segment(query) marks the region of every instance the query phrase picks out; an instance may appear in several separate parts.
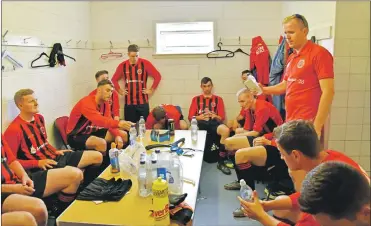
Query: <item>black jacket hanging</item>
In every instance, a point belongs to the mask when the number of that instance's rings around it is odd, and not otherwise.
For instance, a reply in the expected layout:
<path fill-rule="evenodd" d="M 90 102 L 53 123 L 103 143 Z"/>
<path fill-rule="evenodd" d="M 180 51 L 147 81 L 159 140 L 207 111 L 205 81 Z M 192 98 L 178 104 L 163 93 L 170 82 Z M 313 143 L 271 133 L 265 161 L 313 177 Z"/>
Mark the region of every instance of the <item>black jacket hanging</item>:
<path fill-rule="evenodd" d="M 60 65 L 66 66 L 66 65 L 63 53 L 62 45 L 60 43 L 56 43 L 54 44 L 49 57 L 49 63 L 50 67 L 54 67 L 56 64 L 57 62 L 57 60 Z"/>

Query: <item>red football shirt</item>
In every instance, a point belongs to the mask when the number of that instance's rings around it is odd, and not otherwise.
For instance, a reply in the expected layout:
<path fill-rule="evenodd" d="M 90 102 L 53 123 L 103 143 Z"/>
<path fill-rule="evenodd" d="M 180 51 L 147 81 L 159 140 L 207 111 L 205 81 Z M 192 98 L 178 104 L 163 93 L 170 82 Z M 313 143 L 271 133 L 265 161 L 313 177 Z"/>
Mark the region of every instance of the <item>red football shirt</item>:
<path fill-rule="evenodd" d="M 112 94 L 111 99 L 109 102 L 110 106 L 111 106 L 111 110 L 112 118 L 117 117 L 115 116 L 119 117 L 120 116 L 119 111 L 120 107 L 119 102 L 119 94 L 114 90 Z M 88 95 L 95 96 L 97 92 L 97 89 L 95 89 Z"/>
<path fill-rule="evenodd" d="M 107 100 L 102 106 L 98 106 L 95 100 L 95 96 L 90 96 L 90 95 L 83 98 L 76 104 L 72 110 L 68 121 L 67 128 L 67 135 L 89 134 L 100 129 L 105 128 L 109 130 L 115 137 L 119 135 L 118 127 L 119 121 L 112 119 L 111 115 L 110 106 Z"/>
<path fill-rule="evenodd" d="M 39 114 L 34 114 L 34 121 L 30 122 L 25 121 L 19 115 L 14 119 L 5 131 L 4 136 L 8 143 L 10 148 L 21 164 L 25 169 L 29 169 L 38 167 L 38 160 L 49 159 L 55 159 L 57 149 L 50 144 L 47 138 L 47 134 L 45 128 L 45 121 L 43 116 Z"/>
<path fill-rule="evenodd" d="M 181 114 L 177 108 L 173 105 L 166 104 L 162 104 L 161 107 L 165 110 L 166 114 L 166 120 L 171 119 L 175 120 L 174 121 L 174 123 L 175 129 L 179 130 L 180 128 L 180 122 Z M 149 129 L 153 129 L 153 127 L 156 122 L 155 118 L 154 118 L 152 110 L 149 114 L 146 121 L 146 128 Z"/>
<path fill-rule="evenodd" d="M 222 121 L 224 121 L 225 117 L 225 112 L 223 99 L 221 97 L 214 95 L 210 97 L 205 97 L 202 93 L 201 95 L 195 96 L 192 100 L 190 108 L 188 117 L 189 121 L 191 121 L 193 116 L 197 116 L 201 114 L 205 113 L 205 111 L 211 111 L 215 113 L 219 116 L 220 116 Z"/>
<path fill-rule="evenodd" d="M 14 171 L 8 166 L 13 162 L 16 161 L 16 157 L 15 157 L 7 143 L 4 136 L 2 134 L 1 139 L 1 145 L 2 143 L 1 150 L 1 161 L 2 159 L 1 166 L 1 183 L 4 184 L 13 184 L 17 183 L 20 179 L 15 175 Z"/>
<path fill-rule="evenodd" d="M 142 90 L 146 89 L 148 76 L 152 76 L 154 80 L 152 85 L 152 89 L 155 89 L 158 85 L 161 79 L 161 76 L 157 69 L 150 63 L 152 62 L 139 57 L 135 65 L 130 64 L 129 59 L 119 64 L 112 78 L 112 81 L 116 90 L 120 90 L 120 86 L 118 82 L 121 79 L 123 79 L 128 93 L 125 97 L 125 104 L 129 105 L 133 105 L 144 104 L 148 103 L 148 94 L 143 94 Z"/>
<path fill-rule="evenodd" d="M 276 108 L 270 103 L 264 100 L 256 100 L 255 110 L 253 111 L 249 109 L 245 110 L 241 110 L 240 114 L 244 116 L 245 120 L 244 129 L 250 131 L 255 131 L 261 133 L 271 133 L 275 127 L 280 125 L 283 124 L 283 121 L 280 114 Z"/>
<path fill-rule="evenodd" d="M 287 86 L 285 99 L 286 103 L 286 121 L 289 121 L 297 119 L 314 120 L 317 113 L 320 100 L 322 93 L 319 80 L 323 79 L 334 78 L 333 61 L 332 55 L 324 48 L 308 40 L 300 52 L 295 52 L 290 55 L 288 59 L 288 63 L 286 69 L 285 68 L 284 80 L 287 81 Z"/>

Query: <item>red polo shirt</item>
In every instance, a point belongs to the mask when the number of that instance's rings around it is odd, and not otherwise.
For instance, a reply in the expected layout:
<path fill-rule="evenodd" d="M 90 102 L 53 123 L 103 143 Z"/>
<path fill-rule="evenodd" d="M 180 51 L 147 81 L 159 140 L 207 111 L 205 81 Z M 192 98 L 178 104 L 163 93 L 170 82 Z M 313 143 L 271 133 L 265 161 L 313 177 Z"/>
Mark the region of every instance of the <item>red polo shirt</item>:
<path fill-rule="evenodd" d="M 332 55 L 323 47 L 313 43 L 309 40 L 299 52 L 295 52 L 289 56 L 287 66 L 285 70 L 284 79 L 287 83 L 286 95 L 285 99 L 286 103 L 286 121 L 289 121 L 297 119 L 314 120 L 318 110 L 319 103 L 322 93 L 319 82 L 322 79 L 334 78 L 333 61 Z"/>

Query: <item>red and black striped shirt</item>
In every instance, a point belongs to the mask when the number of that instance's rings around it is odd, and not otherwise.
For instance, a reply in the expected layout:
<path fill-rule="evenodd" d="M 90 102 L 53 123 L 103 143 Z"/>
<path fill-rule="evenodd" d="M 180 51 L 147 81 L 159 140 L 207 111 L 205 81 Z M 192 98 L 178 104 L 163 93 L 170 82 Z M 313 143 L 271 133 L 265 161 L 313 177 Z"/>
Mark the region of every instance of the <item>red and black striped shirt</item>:
<path fill-rule="evenodd" d="M 9 167 L 12 162 L 16 161 L 16 159 L 10 148 L 5 140 L 5 138 L 2 134 L 1 141 L 1 145 L 2 143 L 1 150 L 1 183 L 4 184 L 14 184 L 18 182 L 19 182 L 19 178 L 15 175 L 14 171 Z"/>
<path fill-rule="evenodd" d="M 147 60 L 138 57 L 137 63 L 134 65 L 130 64 L 129 59 L 119 64 L 112 78 L 112 81 L 116 90 L 120 90 L 120 86 L 118 82 L 121 79 L 123 79 L 128 93 L 125 97 L 125 104 L 130 105 L 135 105 L 144 104 L 148 103 L 148 94 L 143 94 L 142 90 L 147 88 L 147 82 L 148 76 L 152 76 L 154 80 L 152 85 L 152 89 L 155 89 L 158 85 L 161 79 L 161 76 L 157 69 Z"/>
<path fill-rule="evenodd" d="M 100 105 L 96 104 L 95 96 L 90 95 L 83 98 L 76 104 L 72 110 L 68 121 L 67 128 L 67 134 L 73 136 L 81 134 L 91 134 L 91 133 L 104 128 L 108 129 L 113 136 L 119 136 L 119 132 L 118 127 L 119 121 L 112 119 L 111 113 L 110 106 L 108 101 Z"/>
<path fill-rule="evenodd" d="M 221 97 L 214 95 L 210 97 L 205 97 L 202 93 L 201 95 L 195 96 L 192 100 L 192 102 L 189 111 L 188 119 L 191 121 L 193 116 L 197 116 L 204 113 L 208 111 L 211 111 L 220 116 L 222 121 L 224 121 L 225 117 L 225 112 L 223 99 Z"/>
<path fill-rule="evenodd" d="M 21 164 L 25 169 L 29 169 L 38 167 L 38 160 L 49 159 L 55 159 L 57 149 L 55 148 L 48 142 L 45 127 L 45 122 L 43 116 L 39 114 L 35 114 L 34 121 L 28 122 L 24 120 L 18 115 L 9 126 L 5 132 L 4 135 L 11 149 Z"/>
<path fill-rule="evenodd" d="M 120 116 L 119 111 L 120 107 L 119 102 L 119 94 L 114 90 L 111 96 L 111 100 L 109 101 L 110 107 L 112 118 L 117 117 L 115 116 L 119 117 Z M 97 93 L 97 89 L 95 89 L 89 95 L 91 96 L 95 96 Z"/>

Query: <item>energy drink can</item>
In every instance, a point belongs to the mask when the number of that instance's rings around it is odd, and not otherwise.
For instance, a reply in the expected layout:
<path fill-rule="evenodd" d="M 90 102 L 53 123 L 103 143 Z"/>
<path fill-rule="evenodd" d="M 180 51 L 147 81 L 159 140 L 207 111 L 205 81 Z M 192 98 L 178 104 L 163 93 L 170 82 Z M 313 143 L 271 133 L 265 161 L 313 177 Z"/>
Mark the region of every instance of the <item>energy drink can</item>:
<path fill-rule="evenodd" d="M 171 136 L 175 135 L 175 127 L 174 120 L 172 119 L 168 119 L 168 128 L 170 135 Z"/>

